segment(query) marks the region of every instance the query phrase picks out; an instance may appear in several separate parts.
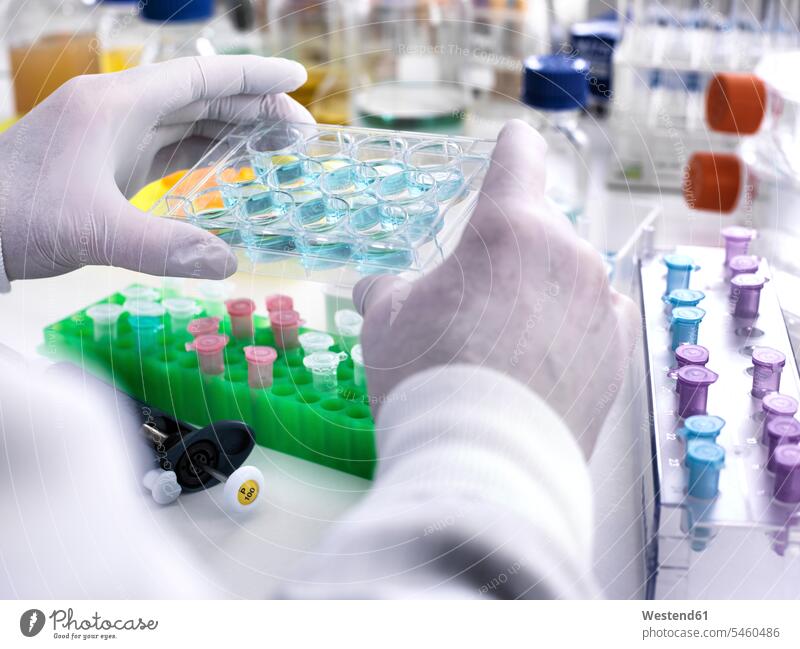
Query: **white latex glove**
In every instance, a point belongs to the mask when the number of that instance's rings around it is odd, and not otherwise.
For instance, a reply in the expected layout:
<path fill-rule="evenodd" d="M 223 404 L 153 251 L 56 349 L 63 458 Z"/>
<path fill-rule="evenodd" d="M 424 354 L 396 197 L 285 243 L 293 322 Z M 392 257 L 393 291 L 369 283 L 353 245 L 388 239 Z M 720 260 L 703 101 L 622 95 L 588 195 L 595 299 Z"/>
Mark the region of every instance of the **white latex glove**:
<path fill-rule="evenodd" d="M 139 190 L 157 153 L 166 149 L 172 157 L 180 153 L 176 144 L 196 140 L 196 136 L 211 138 L 228 122 L 250 122 L 264 118 L 283 118 L 295 121 L 313 121 L 309 113 L 285 94 L 305 82 L 306 74 L 302 65 L 288 60 L 253 56 L 223 56 L 179 59 L 113 74 L 80 76 L 66 83 L 0 138 L 0 175 L 2 182 L 0 209 L 0 289 L 7 288 L 2 269 L 10 280 L 45 277 L 65 273 L 85 265 L 113 265 L 156 275 L 222 278 L 236 271 L 236 259 L 227 245 L 213 235 L 191 225 L 144 214 L 129 204 L 122 193 Z"/>
<path fill-rule="evenodd" d="M 366 277 L 354 288 L 354 303 L 366 318 L 361 337 L 371 400 L 376 415 L 390 391 L 406 377 L 431 367 L 459 364 L 483 365 L 502 372 L 527 385 L 562 416 L 588 457 L 623 377 L 623 368 L 632 351 L 639 315 L 632 301 L 610 289 L 601 256 L 586 242 L 578 238 L 569 223 L 544 200 L 546 143 L 531 127 L 515 119 L 500 134 L 476 209 L 454 253 L 430 274 L 410 284 L 391 276 Z"/>

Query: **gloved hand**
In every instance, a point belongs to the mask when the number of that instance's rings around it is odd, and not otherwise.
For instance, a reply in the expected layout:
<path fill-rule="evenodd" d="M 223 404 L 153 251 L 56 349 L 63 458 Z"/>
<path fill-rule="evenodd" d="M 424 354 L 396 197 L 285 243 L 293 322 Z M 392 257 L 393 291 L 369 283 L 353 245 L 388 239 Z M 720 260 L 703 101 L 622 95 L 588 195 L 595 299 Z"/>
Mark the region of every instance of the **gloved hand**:
<path fill-rule="evenodd" d="M 371 400 L 376 415 L 389 392 L 405 378 L 425 369 L 459 363 L 490 367 L 525 383 L 563 417 L 588 457 L 623 377 L 623 369 L 635 342 L 639 316 L 633 302 L 610 288 L 601 256 L 575 234 L 571 225 L 545 202 L 545 142 L 525 123 L 513 120 L 500 134 L 476 209 L 454 253 L 430 274 L 410 284 L 392 276 L 367 277 L 355 286 L 353 299 L 365 318 L 361 337 Z"/>
<path fill-rule="evenodd" d="M 0 290 L 3 286 L 2 267 L 10 280 L 58 275 L 89 264 L 112 265 L 157 275 L 220 278 L 236 271 L 236 259 L 227 245 L 212 235 L 188 224 L 147 215 L 129 204 L 122 193 L 139 190 L 157 153 L 166 150 L 170 156 L 180 155 L 180 143 L 194 141 L 193 136 L 212 138 L 226 122 L 249 122 L 264 118 L 283 118 L 294 121 L 313 121 L 309 113 L 285 94 L 306 82 L 304 67 L 289 60 L 248 56 L 221 56 L 178 59 L 113 74 L 81 76 L 66 83 L 0 138 L 0 167 L 2 180 L 0 222 Z"/>

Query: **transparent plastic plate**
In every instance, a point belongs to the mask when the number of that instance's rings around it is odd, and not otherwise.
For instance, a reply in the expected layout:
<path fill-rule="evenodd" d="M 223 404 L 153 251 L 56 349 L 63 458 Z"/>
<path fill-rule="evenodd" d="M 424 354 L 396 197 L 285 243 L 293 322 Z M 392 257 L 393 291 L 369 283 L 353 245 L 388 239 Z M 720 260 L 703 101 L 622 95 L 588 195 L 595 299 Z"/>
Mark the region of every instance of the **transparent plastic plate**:
<path fill-rule="evenodd" d="M 421 273 L 442 260 L 457 241 L 473 209 L 495 141 L 329 125 L 279 122 L 237 127 L 228 132 L 151 210 L 158 216 L 186 220 L 223 238 L 238 252 L 241 270 L 276 276 L 311 279 L 351 287 L 361 276 L 376 273 Z"/>

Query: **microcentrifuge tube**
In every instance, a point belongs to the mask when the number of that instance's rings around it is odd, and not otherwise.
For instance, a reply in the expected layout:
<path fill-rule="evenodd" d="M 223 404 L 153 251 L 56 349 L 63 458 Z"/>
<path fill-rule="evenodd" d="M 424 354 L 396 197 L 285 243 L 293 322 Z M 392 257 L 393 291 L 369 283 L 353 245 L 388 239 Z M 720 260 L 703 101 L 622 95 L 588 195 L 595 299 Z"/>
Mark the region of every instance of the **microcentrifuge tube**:
<path fill-rule="evenodd" d="M 108 340 L 113 341 L 117 339 L 118 325 L 118 320 L 124 310 L 119 304 L 107 303 L 95 305 L 87 309 L 86 313 L 93 323 L 94 341 Z"/>
<path fill-rule="evenodd" d="M 300 335 L 298 339 L 305 355 L 309 355 L 318 351 L 328 351 L 333 346 L 334 342 L 333 337 L 326 333 L 318 332 L 307 332 Z"/>
<path fill-rule="evenodd" d="M 183 292 L 183 287 L 185 283 L 185 278 L 169 277 L 165 277 L 162 281 L 162 286 L 161 291 L 162 299 L 171 298 L 176 298 L 181 296 Z"/>
<path fill-rule="evenodd" d="M 763 396 L 762 403 L 762 410 L 764 415 L 763 424 L 763 428 L 762 443 L 767 444 L 767 425 L 774 419 L 780 417 L 793 417 L 796 413 L 798 409 L 798 401 L 793 397 L 775 392 L 771 392 Z"/>
<path fill-rule="evenodd" d="M 232 287 L 230 283 L 224 281 L 212 280 L 205 280 L 198 283 L 197 289 L 201 296 L 201 300 L 207 316 L 224 316 L 225 311 L 224 306 L 224 302 L 230 294 Z"/>
<path fill-rule="evenodd" d="M 709 353 L 707 349 L 701 345 L 689 344 L 681 344 L 675 351 L 676 366 L 672 367 L 668 372 L 669 378 L 676 378 L 679 369 L 688 365 L 692 365 L 705 366 L 709 359 Z"/>
<path fill-rule="evenodd" d="M 731 277 L 741 274 L 754 274 L 758 272 L 760 265 L 759 258 L 751 255 L 737 255 L 731 259 L 728 265 Z"/>
<path fill-rule="evenodd" d="M 137 343 L 140 349 L 149 349 L 155 346 L 158 334 L 163 330 L 165 310 L 163 305 L 153 301 L 132 299 L 125 302 L 124 308 L 129 314 L 128 321 L 135 335 Z"/>
<path fill-rule="evenodd" d="M 277 358 L 277 352 L 274 348 L 267 346 L 247 346 L 243 349 L 248 366 L 248 383 L 251 388 L 256 389 L 262 389 L 269 388 L 273 382 L 273 371 L 274 363 Z"/>
<path fill-rule="evenodd" d="M 191 298 L 177 297 L 170 297 L 162 300 L 162 304 L 169 315 L 169 329 L 172 334 L 188 334 L 188 327 L 193 318 L 200 312 L 200 307 L 197 301 Z"/>
<path fill-rule="evenodd" d="M 362 388 L 366 385 L 366 378 L 363 354 L 362 345 L 358 344 L 352 347 L 351 352 L 351 356 L 353 363 L 353 380 L 355 385 Z"/>
<path fill-rule="evenodd" d="M 725 424 L 725 420 L 718 416 L 700 415 L 695 415 L 685 419 L 683 430 L 687 443 L 692 440 L 697 439 L 708 441 L 715 442 Z"/>
<path fill-rule="evenodd" d="M 682 344 L 674 351 L 678 369 L 687 365 L 696 365 L 705 366 L 709 359 L 709 353 L 708 349 L 700 345 L 692 344 Z"/>
<path fill-rule="evenodd" d="M 185 343 L 186 351 L 196 351 L 201 372 L 206 375 L 211 376 L 223 374 L 225 367 L 223 352 L 229 340 L 228 336 L 223 334 L 209 334 L 197 336 L 193 341 Z"/>
<path fill-rule="evenodd" d="M 674 254 L 664 255 L 663 261 L 667 267 L 667 274 L 665 295 L 669 295 L 673 290 L 689 288 L 690 277 L 693 270 L 699 269 L 699 267 L 695 266 L 692 259 L 685 255 Z"/>
<path fill-rule="evenodd" d="M 253 300 L 246 298 L 239 298 L 237 299 L 227 300 L 225 303 L 231 323 L 231 330 L 233 337 L 242 340 L 252 340 L 254 336 L 254 331 L 253 314 L 256 309 L 256 305 Z"/>
<path fill-rule="evenodd" d="M 715 498 L 719 490 L 719 483 L 720 471 L 724 464 L 725 452 L 722 447 L 712 442 L 699 440 L 688 441 L 685 463 L 689 470 L 688 493 L 692 497 L 702 499 L 710 499 Z"/>
<path fill-rule="evenodd" d="M 696 307 L 705 297 L 705 293 L 699 290 L 687 289 L 675 289 L 662 298 L 666 304 L 667 313 L 671 314 L 672 310 L 677 307 Z"/>
<path fill-rule="evenodd" d="M 294 304 L 293 299 L 291 296 L 280 294 L 275 294 L 266 297 L 265 302 L 268 313 L 271 317 L 273 312 L 286 311 L 290 311 L 294 310 Z"/>
<path fill-rule="evenodd" d="M 273 311 L 270 316 L 270 322 L 274 337 L 276 347 L 283 350 L 291 350 L 299 347 L 298 330 L 303 322 L 297 312 L 292 310 Z"/>
<path fill-rule="evenodd" d="M 800 423 L 792 417 L 776 417 L 767 424 L 765 429 L 767 441 L 768 453 L 768 459 L 767 470 L 775 472 L 774 455 L 775 451 L 779 446 L 788 445 L 797 445 L 800 441 Z"/>
<path fill-rule="evenodd" d="M 363 324 L 363 317 L 355 311 L 348 309 L 341 309 L 336 312 L 334 316 L 334 320 L 340 339 L 340 345 L 344 350 L 349 351 L 353 345 L 357 344 Z"/>
<path fill-rule="evenodd" d="M 731 280 L 731 287 L 730 300 L 733 307 L 733 315 L 742 318 L 754 318 L 759 314 L 760 296 L 761 292 L 766 282 L 765 278 L 757 274 L 745 273 L 734 276 Z"/>
<path fill-rule="evenodd" d="M 780 388 L 781 375 L 787 358 L 781 351 L 766 347 L 755 347 L 752 352 L 752 359 L 754 368 L 751 395 L 757 398 L 763 398 L 768 392 L 778 392 Z"/>
<path fill-rule="evenodd" d="M 708 387 L 718 379 L 718 374 L 703 366 L 690 365 L 679 369 L 677 373 L 678 388 L 678 413 L 680 417 L 687 418 L 693 415 L 706 414 L 707 406 L 707 395 Z"/>
<path fill-rule="evenodd" d="M 747 254 L 750 242 L 756 235 L 756 231 L 749 228 L 738 226 L 729 226 L 721 230 L 725 248 L 725 265 L 729 265 L 732 259 L 735 257 Z"/>
<path fill-rule="evenodd" d="M 219 330 L 221 320 L 217 317 L 205 317 L 192 320 L 187 326 L 187 331 L 195 338 L 204 335 L 217 334 Z"/>
<path fill-rule="evenodd" d="M 684 344 L 696 344 L 698 339 L 699 326 L 706 313 L 704 310 L 698 307 L 675 307 L 672 312 L 672 331 L 671 348 L 674 352 L 680 346 Z"/>
<path fill-rule="evenodd" d="M 123 289 L 120 292 L 124 298 L 125 302 L 132 301 L 155 301 L 159 299 L 160 295 L 159 291 L 151 287 L 139 285 L 132 285 Z"/>
<path fill-rule="evenodd" d="M 324 393 L 336 391 L 338 385 L 337 374 L 338 364 L 348 357 L 346 353 L 342 352 L 339 353 L 327 351 L 315 352 L 308 356 L 304 357 L 303 362 L 304 366 L 311 371 L 314 389 Z"/>
<path fill-rule="evenodd" d="M 794 504 L 800 502 L 800 446 L 790 445 L 785 445 L 777 447 L 773 458 L 775 478 L 774 485 L 774 498 L 781 502 Z"/>

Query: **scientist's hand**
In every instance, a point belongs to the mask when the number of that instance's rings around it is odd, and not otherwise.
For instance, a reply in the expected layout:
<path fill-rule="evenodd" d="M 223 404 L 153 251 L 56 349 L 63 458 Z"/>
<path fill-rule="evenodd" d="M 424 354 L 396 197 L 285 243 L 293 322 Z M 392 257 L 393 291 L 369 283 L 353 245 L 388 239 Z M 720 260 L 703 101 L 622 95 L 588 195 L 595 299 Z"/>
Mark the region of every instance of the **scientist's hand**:
<path fill-rule="evenodd" d="M 200 138 L 213 139 L 226 122 L 251 122 L 263 118 L 283 118 L 296 121 L 313 121 L 309 113 L 285 94 L 303 84 L 307 76 L 302 66 L 292 61 L 251 56 L 223 56 L 180 59 L 114 74 L 80 76 L 66 83 L 0 138 L 0 168 L 2 172 L 0 238 L 4 266 L 9 280 L 45 277 L 64 273 L 86 265 L 113 265 L 156 275 L 222 278 L 236 271 L 236 259 L 226 244 L 214 236 L 188 224 L 148 215 L 129 205 L 123 194 L 136 192 L 143 184 L 157 153 L 180 157 L 180 145 Z"/>
<path fill-rule="evenodd" d="M 636 337 L 639 315 L 632 301 L 610 289 L 601 256 L 575 234 L 571 225 L 545 202 L 545 142 L 525 123 L 513 120 L 501 132 L 477 207 L 454 253 L 440 267 L 411 285 L 389 275 L 363 279 L 354 290 L 354 301 L 365 317 L 362 338 L 369 390 L 376 413 L 388 393 L 406 377 L 429 368 L 454 364 L 470 364 L 495 369 L 529 386 L 564 418 L 587 456 L 591 453 L 599 430 L 621 382 Z"/>

